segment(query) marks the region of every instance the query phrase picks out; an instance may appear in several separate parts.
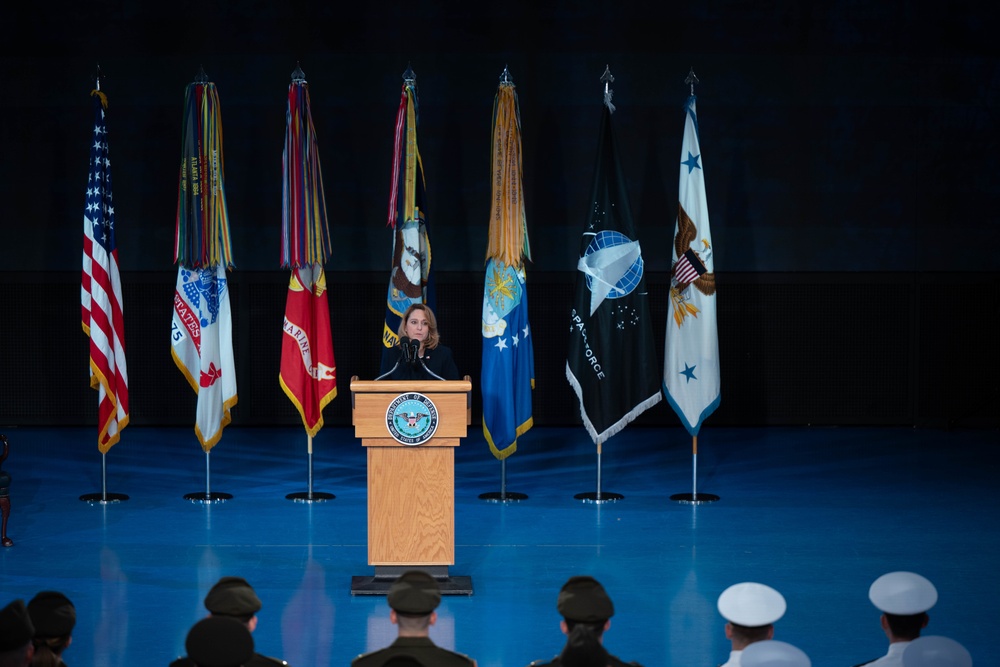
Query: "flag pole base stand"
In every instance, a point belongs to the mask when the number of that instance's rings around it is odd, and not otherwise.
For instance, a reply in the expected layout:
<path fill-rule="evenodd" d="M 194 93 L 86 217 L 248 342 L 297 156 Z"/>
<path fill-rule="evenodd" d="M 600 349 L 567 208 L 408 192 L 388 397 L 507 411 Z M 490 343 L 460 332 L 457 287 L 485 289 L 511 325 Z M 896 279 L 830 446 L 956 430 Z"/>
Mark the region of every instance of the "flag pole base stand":
<path fill-rule="evenodd" d="M 624 498 L 623 494 L 603 492 L 585 492 L 574 495 L 574 498 L 588 504 L 600 504 L 620 501 Z"/>
<path fill-rule="evenodd" d="M 205 493 L 207 492 L 195 492 L 195 493 L 184 494 L 184 499 L 191 501 L 193 503 L 201 503 L 205 504 L 218 503 L 223 503 L 233 498 L 232 494 L 215 492 Z"/>
<path fill-rule="evenodd" d="M 720 500 L 720 496 L 712 494 L 696 493 L 698 494 L 686 493 L 678 493 L 670 496 L 670 500 L 683 504 L 689 504 L 696 505 L 714 502 Z"/>
<path fill-rule="evenodd" d="M 375 566 L 375 576 L 352 576 L 351 589 L 351 595 L 387 595 L 389 589 L 399 576 L 405 572 L 412 570 L 421 570 L 431 575 L 437 583 L 442 595 L 474 595 L 471 576 L 453 576 L 449 575 L 447 566 L 409 565 L 394 565 L 392 566 Z"/>
<path fill-rule="evenodd" d="M 489 492 L 478 495 L 479 499 L 483 500 L 490 503 L 499 503 L 518 502 L 528 499 L 528 495 L 522 493 L 512 492 Z"/>
<path fill-rule="evenodd" d="M 92 504 L 110 504 L 117 503 L 128 500 L 129 496 L 125 494 L 113 493 L 108 493 L 104 494 L 100 493 L 90 493 L 79 496 L 79 500 Z"/>
<path fill-rule="evenodd" d="M 296 502 L 306 503 L 319 502 L 335 499 L 335 495 L 324 492 L 296 492 L 285 495 L 286 499 Z"/>

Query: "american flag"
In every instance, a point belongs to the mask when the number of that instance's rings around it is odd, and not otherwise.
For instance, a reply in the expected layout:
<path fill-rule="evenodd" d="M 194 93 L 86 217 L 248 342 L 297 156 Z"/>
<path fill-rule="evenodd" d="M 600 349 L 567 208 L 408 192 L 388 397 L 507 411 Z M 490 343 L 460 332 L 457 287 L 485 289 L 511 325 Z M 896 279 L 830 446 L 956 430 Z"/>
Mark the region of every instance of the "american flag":
<path fill-rule="evenodd" d="M 82 328 L 89 337 L 90 385 L 99 391 L 99 450 L 105 454 L 120 438 L 120 432 L 129 422 L 128 397 L 128 378 L 126 364 L 121 288 L 115 238 L 115 217 L 112 193 L 111 164 L 108 151 L 106 119 L 107 100 L 102 92 L 94 90 L 92 94 L 94 111 L 94 125 L 84 215 L 81 297 Z"/>

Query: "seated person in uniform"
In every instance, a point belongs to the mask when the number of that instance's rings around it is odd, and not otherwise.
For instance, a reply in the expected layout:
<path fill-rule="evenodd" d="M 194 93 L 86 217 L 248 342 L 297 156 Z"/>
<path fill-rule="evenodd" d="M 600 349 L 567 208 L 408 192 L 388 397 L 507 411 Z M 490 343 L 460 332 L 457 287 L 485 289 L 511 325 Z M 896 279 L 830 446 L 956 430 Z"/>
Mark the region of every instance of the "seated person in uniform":
<path fill-rule="evenodd" d="M 869 598 L 875 607 L 882 612 L 880 620 L 882 629 L 889 641 L 888 651 L 885 656 L 863 664 L 873 667 L 898 667 L 903 664 L 903 652 L 910 643 L 919 637 L 922 629 L 927 626 L 929 619 L 927 612 L 936 603 L 938 596 L 936 589 L 931 582 L 919 574 L 901 571 L 884 574 L 872 583 L 869 590 Z"/>
<path fill-rule="evenodd" d="M 205 598 L 204 604 L 211 617 L 233 618 L 243 624 L 251 634 L 258 626 L 258 613 L 262 607 L 262 603 L 252 587 L 244 578 L 233 576 L 224 576 L 210 589 Z M 251 656 L 246 662 L 246 667 L 287 667 L 287 663 L 283 660 L 252 652 Z M 171 667 L 188 667 L 192 664 L 190 652 L 188 658 L 180 658 L 171 663 Z"/>
<path fill-rule="evenodd" d="M 726 638 L 732 643 L 729 659 L 721 667 L 740 667 L 742 653 L 747 647 L 759 642 L 772 640 L 774 633 L 774 623 L 784 615 L 787 607 L 784 597 L 776 590 L 766 585 L 754 582 L 745 582 L 731 585 L 718 598 L 717 605 L 719 612 L 727 621 L 725 628 Z"/>
<path fill-rule="evenodd" d="M 429 637 L 429 627 L 437 622 L 436 610 L 441 598 L 440 588 L 432 576 L 423 571 L 412 570 L 402 574 L 390 588 L 387 595 L 387 600 L 390 607 L 390 622 L 398 627 L 398 637 L 389 647 L 359 656 L 352 661 L 352 667 L 382 667 L 390 662 L 395 665 L 423 665 L 429 667 L 476 667 L 476 661 L 469 657 L 437 646 Z"/>
<path fill-rule="evenodd" d="M 564 619 L 560 624 L 561 631 L 569 638 L 561 654 L 548 661 L 533 661 L 529 667 L 596 667 L 594 661 L 603 663 L 603 667 L 640 667 L 636 662 L 627 663 L 603 649 L 603 634 L 610 626 L 610 619 L 614 613 L 614 606 L 602 585 L 594 578 L 587 576 L 574 576 L 567 581 L 560 591 L 557 602 L 557 609 Z M 593 646 L 596 641 L 595 650 L 588 651 L 587 646 Z"/>
<path fill-rule="evenodd" d="M 397 332 L 399 343 L 391 348 L 384 348 L 382 357 L 380 373 L 378 379 L 395 380 L 457 380 L 461 379 L 450 349 L 441 344 L 436 319 L 430 308 L 423 304 L 412 304 L 404 313 Z"/>

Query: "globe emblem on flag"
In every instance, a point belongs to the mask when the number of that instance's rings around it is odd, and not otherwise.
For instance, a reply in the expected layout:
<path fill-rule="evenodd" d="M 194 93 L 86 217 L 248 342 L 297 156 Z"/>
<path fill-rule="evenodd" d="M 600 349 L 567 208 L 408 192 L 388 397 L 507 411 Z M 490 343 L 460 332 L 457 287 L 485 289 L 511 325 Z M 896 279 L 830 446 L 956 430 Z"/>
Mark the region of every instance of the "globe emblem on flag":
<path fill-rule="evenodd" d="M 621 298 L 628 295 L 638 287 L 643 277 L 644 263 L 640 253 L 636 253 L 634 261 L 614 283 L 604 298 Z M 620 232 L 612 230 L 602 230 L 595 235 L 588 246 L 583 258 L 614 249 L 619 246 L 633 244 L 632 240 Z M 586 274 L 586 283 L 588 290 L 593 291 L 594 275 Z"/>
<path fill-rule="evenodd" d="M 390 435 L 403 445 L 416 446 L 428 441 L 434 434 L 438 425 L 438 412 L 433 402 L 426 395 L 411 392 L 398 395 L 389 405 L 386 414 L 386 425 Z"/>

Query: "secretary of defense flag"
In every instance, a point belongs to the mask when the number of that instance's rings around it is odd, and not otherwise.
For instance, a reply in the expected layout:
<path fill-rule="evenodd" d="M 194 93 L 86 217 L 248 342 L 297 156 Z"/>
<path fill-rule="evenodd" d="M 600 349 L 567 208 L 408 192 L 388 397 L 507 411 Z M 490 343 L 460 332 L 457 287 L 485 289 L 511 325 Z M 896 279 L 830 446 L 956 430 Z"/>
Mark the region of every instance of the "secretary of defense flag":
<path fill-rule="evenodd" d="M 721 396 L 716 307 L 716 291 L 713 249 L 702 164 L 695 102 L 697 98 L 693 95 L 688 98 L 681 154 L 679 185 L 679 202 L 673 244 L 669 310 L 666 327 L 663 384 L 666 398 L 691 436 L 697 436 L 703 422 L 719 405 Z"/>

